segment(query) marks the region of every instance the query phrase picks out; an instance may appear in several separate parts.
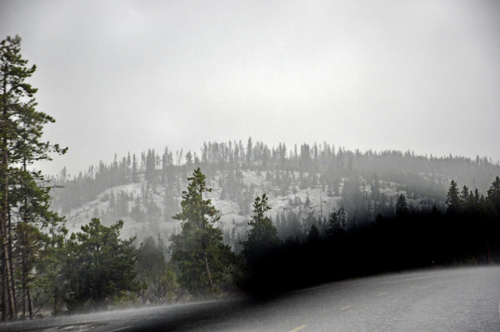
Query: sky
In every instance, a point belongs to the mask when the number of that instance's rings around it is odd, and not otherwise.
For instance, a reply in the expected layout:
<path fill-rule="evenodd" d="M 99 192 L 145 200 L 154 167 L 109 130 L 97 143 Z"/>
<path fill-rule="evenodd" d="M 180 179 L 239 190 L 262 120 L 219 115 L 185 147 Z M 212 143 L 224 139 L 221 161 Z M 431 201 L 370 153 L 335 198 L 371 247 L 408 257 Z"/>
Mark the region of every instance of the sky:
<path fill-rule="evenodd" d="M 56 123 L 45 126 L 44 138 L 69 148 L 67 154 L 35 166 L 53 176 L 65 166 L 73 176 L 102 160 L 107 163 L 131 153 L 139 154 L 148 149 L 199 152 L 204 142 L 261 141 L 271 147 L 283 142 L 290 148 L 295 144 L 327 143 L 353 150 L 397 150 L 437 156 L 489 157 L 495 162 L 500 160 L 500 3 L 494 0 L 350 1 L 50 1 L 0 0 L 0 39 L 18 34 L 22 39 L 22 55 L 38 68 L 29 81 L 37 89 L 38 110 L 55 117 Z"/>

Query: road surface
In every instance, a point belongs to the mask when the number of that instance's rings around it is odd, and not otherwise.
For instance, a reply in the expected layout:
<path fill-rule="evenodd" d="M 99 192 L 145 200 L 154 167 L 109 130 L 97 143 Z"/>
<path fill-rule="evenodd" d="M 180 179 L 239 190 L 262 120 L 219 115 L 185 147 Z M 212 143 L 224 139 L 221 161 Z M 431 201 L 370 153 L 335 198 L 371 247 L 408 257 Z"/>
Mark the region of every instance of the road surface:
<path fill-rule="evenodd" d="M 240 299 L 107 312 L 103 313 L 44 319 L 25 322 L 17 322 L 0 325 L 0 331 L 100 331 L 105 332 L 158 331 L 283 331 L 287 332 L 334 331 L 500 331 L 500 267 L 478 267 L 392 274 L 331 283 L 275 296 L 266 300 Z"/>

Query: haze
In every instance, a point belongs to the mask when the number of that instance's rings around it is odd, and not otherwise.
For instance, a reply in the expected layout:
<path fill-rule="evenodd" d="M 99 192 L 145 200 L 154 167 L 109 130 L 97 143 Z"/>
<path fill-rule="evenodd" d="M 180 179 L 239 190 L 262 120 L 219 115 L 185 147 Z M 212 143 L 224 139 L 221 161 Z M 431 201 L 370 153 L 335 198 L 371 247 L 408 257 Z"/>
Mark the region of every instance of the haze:
<path fill-rule="evenodd" d="M 120 157 L 150 149 L 190 150 L 198 152 L 204 141 L 254 140 L 275 146 L 282 141 L 290 148 L 295 144 L 323 142 L 360 150 L 411 150 L 418 154 L 478 156 L 500 160 L 500 4 L 495 1 L 423 1 L 402 3 L 398 1 L 319 1 L 311 2 L 281 1 L 219 2 L 197 1 L 0 1 L 0 39 L 18 34 L 23 38 L 22 55 L 39 68 L 30 81 L 37 89 L 38 110 L 51 114 L 58 122 L 46 127 L 45 138 L 70 148 L 68 154 L 36 166 L 53 175 L 66 166 L 71 174 L 86 170 L 89 165 L 112 161 L 115 153 Z"/>

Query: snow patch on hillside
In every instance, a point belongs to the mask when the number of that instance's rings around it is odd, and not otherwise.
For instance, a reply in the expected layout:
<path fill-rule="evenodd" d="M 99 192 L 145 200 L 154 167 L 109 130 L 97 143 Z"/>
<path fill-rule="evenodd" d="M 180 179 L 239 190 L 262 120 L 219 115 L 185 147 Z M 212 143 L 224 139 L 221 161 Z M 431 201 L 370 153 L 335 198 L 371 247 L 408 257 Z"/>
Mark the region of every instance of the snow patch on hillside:
<path fill-rule="evenodd" d="M 269 197 L 268 203 L 271 209 L 267 214 L 274 219 L 277 214 L 284 212 L 285 214 L 292 211 L 298 214 L 300 219 L 304 219 L 311 214 L 317 218 L 322 217 L 328 219 L 330 213 L 340 207 L 341 201 L 340 196 L 330 197 L 325 189 L 319 185 L 305 189 L 299 189 L 299 176 L 295 173 L 295 178 L 285 195 L 280 195 L 280 188 L 273 186 L 266 179 L 266 172 L 257 173 L 249 170 L 240 171 L 243 176 L 242 181 L 247 189 L 253 188 L 253 197 L 261 196 L 264 192 Z M 149 220 L 139 223 L 129 216 L 119 217 L 125 223 L 121 235 L 124 239 L 136 236 L 138 244 L 148 236 L 159 237 L 167 243 L 171 235 L 181 231 L 181 222 L 176 220 L 167 222 L 165 216 L 172 216 L 174 212 L 165 210 L 165 188 L 157 185 L 154 190 L 149 187 L 148 199 L 153 201 L 161 211 L 161 216 L 155 220 Z M 68 228 L 70 232 L 80 231 L 81 226 L 87 224 L 94 215 L 102 216 L 109 208 L 109 197 L 112 192 L 115 198 L 122 192 L 133 198 L 128 203 L 129 212 L 136 203 L 137 199 L 142 208 L 147 209 L 143 204 L 144 200 L 142 196 L 147 187 L 147 181 L 124 185 L 108 189 L 101 193 L 92 201 L 87 203 L 80 207 L 69 212 L 66 216 Z M 216 226 L 230 232 L 235 231 L 243 235 L 247 228 L 247 224 L 252 215 L 242 215 L 238 203 L 226 199 L 220 200 L 222 188 L 219 187 L 218 176 L 207 180 L 207 186 L 213 190 L 205 194 L 203 199 L 210 199 L 215 208 L 219 211 L 220 220 Z M 396 190 L 396 184 L 388 183 L 389 187 L 382 184 L 380 190 L 385 196 L 392 197 L 395 204 L 398 195 L 402 193 Z M 419 200 L 407 198 L 408 203 L 418 207 Z M 107 227 L 114 222 L 108 220 L 101 220 Z M 363 189 L 369 194 L 371 189 L 368 183 Z M 176 197 L 180 202 L 181 196 Z"/>

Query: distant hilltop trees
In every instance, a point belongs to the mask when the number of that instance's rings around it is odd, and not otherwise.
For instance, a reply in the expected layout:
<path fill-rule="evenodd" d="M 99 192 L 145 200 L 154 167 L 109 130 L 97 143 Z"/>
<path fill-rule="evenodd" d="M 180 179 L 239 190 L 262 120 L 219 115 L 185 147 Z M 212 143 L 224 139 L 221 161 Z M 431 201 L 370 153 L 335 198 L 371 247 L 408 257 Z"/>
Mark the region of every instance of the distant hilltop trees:
<path fill-rule="evenodd" d="M 182 187 L 186 184 L 186 178 L 193 169 L 200 167 L 209 180 L 216 180 L 222 189 L 221 198 L 239 202 L 249 214 L 252 200 L 246 192 L 250 189 L 243 184 L 241 171 L 248 170 L 261 174 L 265 171 L 267 181 L 279 188 L 277 194 L 284 194 L 291 191 L 322 186 L 330 196 L 339 196 L 341 187 L 348 188 L 368 184 L 372 189 L 371 200 L 380 205 L 380 200 L 385 199 L 379 195 L 379 186 L 396 185 L 397 189 L 406 192 L 407 197 L 434 200 L 441 200 L 446 194 L 447 186 L 452 179 L 474 190 L 485 192 L 496 175 L 500 173 L 500 164 L 491 162 L 487 157 L 473 159 L 449 156 L 439 157 L 416 155 L 411 152 L 389 151 L 375 152 L 370 150 L 365 152 L 346 150 L 327 143 L 310 145 L 306 144 L 289 148 L 284 144 L 280 144 L 276 147 L 270 147 L 262 142 L 254 142 L 250 137 L 245 145 L 240 141 L 221 143 L 213 142 L 204 143 L 199 154 L 189 151 L 185 153 L 181 150 L 174 153 L 166 147 L 162 154 L 150 149 L 139 156 L 129 154 L 120 159 L 115 155 L 114 161 L 108 164 L 101 161 L 98 166 L 92 166 L 77 175 L 68 175 L 65 169 L 51 179 L 53 185 L 65 187 L 65 190 L 53 190 L 51 194 L 53 198 L 52 206 L 64 214 L 93 200 L 101 193 L 107 189 L 126 184 L 141 183 L 154 191 L 159 187 L 166 188 L 165 203 L 175 214 L 178 207 Z"/>

